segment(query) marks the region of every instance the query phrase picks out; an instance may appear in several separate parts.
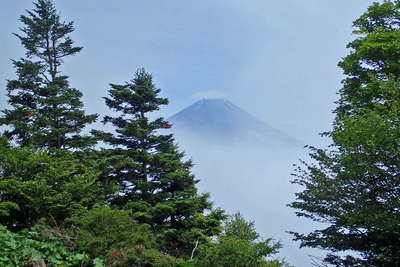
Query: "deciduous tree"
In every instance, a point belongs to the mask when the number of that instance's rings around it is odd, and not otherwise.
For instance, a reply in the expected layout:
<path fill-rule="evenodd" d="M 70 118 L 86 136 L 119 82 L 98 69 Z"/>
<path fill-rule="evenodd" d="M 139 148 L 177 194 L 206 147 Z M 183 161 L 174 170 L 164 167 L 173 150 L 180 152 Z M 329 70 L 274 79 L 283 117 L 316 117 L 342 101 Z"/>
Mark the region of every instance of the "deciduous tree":
<path fill-rule="evenodd" d="M 206 267 L 232 266 L 239 267 L 253 266 L 256 267 L 279 267 L 288 266 L 285 262 L 277 260 L 268 260 L 267 257 L 270 257 L 277 253 L 281 246 L 280 242 L 274 243 L 271 238 L 265 240 L 261 238 L 255 229 L 254 222 L 246 221 L 240 213 L 237 213 L 229 217 L 229 218 L 225 223 L 223 232 L 216 241 L 210 244 L 200 246 L 199 252 L 193 262 L 193 266 Z"/>
<path fill-rule="evenodd" d="M 341 90 L 332 130 L 324 135 L 332 138 L 333 144 L 327 149 L 311 148 L 311 157 L 314 163 L 304 163 L 303 167 L 298 168 L 294 182 L 304 187 L 303 191 L 297 194 L 297 200 L 290 205 L 297 210 L 297 215 L 322 223 L 327 226 L 309 233 L 294 233 L 295 239 L 301 241 L 301 245 L 325 249 L 331 252 L 324 260 L 337 266 L 400 266 L 400 104 L 400 0 L 373 4 L 361 17 L 354 22 L 355 32 L 357 38 L 348 45 L 350 52 L 339 64 L 346 76 Z M 338 252 L 347 252 L 354 251 L 345 257 L 338 256 Z"/>

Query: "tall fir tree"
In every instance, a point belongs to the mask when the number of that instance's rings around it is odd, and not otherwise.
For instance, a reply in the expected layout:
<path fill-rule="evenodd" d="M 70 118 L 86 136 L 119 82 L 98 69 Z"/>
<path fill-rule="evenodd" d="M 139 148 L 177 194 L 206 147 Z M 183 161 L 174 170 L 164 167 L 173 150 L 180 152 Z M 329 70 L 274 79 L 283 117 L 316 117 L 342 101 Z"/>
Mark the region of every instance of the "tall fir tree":
<path fill-rule="evenodd" d="M 400 266 L 400 105 L 400 0 L 373 4 L 354 24 L 357 39 L 349 43 L 350 53 L 339 64 L 346 76 L 341 90 L 332 131 L 324 134 L 332 138 L 333 142 L 329 149 L 312 148 L 311 157 L 314 162 L 299 168 L 294 182 L 304 187 L 304 191 L 297 194 L 297 200 L 290 205 L 297 210 L 297 215 L 325 224 L 325 228 L 306 234 L 294 233 L 295 239 L 301 241 L 302 246 L 316 247 L 330 251 L 324 261 L 337 266 Z M 340 257 L 348 251 L 352 251 L 348 256 Z"/>
<path fill-rule="evenodd" d="M 81 91 L 69 87 L 68 76 L 62 75 L 60 69 L 64 59 L 81 51 L 82 47 L 75 46 L 70 34 L 74 31 L 73 22 L 62 22 L 51 0 L 39 0 L 34 3 L 35 7 L 32 11 L 27 11 L 27 15 L 23 15 L 19 18 L 23 25 L 20 29 L 22 34 L 14 34 L 21 42 L 26 51 L 25 58 L 12 61 L 18 78 L 7 82 L 7 94 L 11 108 L 3 110 L 3 115 L 0 120 L 0 124 L 10 126 L 4 134 L 23 146 L 31 145 L 37 148 L 55 148 L 78 149 L 92 145 L 96 142 L 93 137 L 81 135 L 81 132 L 85 126 L 97 120 L 97 115 L 86 115 L 83 109 L 83 104 L 81 100 L 82 95 Z"/>
<path fill-rule="evenodd" d="M 134 79 L 122 85 L 112 83 L 109 96 L 105 98 L 107 106 L 121 115 L 114 117 L 106 116 L 103 122 L 112 124 L 116 129 L 116 134 L 96 131 L 96 134 L 101 136 L 104 141 L 113 147 L 108 153 L 109 162 L 112 166 L 106 174 L 106 178 L 110 181 L 117 181 L 123 189 L 110 201 L 116 206 L 133 210 L 135 219 L 141 223 L 148 223 L 158 236 L 163 251 L 175 256 L 183 256 L 188 255 L 197 241 L 206 241 L 208 237 L 217 234 L 221 229 L 221 220 L 224 216 L 222 210 L 213 210 L 207 194 L 198 194 L 196 187 L 197 181 L 191 173 L 192 162 L 183 160 L 184 153 L 179 152 L 172 135 L 161 133 L 171 126 L 162 118 L 150 119 L 151 114 L 168 103 L 168 99 L 159 97 L 160 89 L 156 88 L 153 82 L 152 75 L 141 69 L 136 72 Z"/>

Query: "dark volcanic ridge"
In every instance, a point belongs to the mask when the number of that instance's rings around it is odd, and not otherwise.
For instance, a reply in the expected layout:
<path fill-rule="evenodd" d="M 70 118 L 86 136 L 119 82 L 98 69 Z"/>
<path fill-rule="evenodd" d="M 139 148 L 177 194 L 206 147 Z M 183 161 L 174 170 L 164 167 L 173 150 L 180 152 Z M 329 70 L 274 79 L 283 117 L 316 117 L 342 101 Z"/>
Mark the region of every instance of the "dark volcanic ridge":
<path fill-rule="evenodd" d="M 202 99 L 186 108 L 169 118 L 173 126 L 173 130 L 177 136 L 197 138 L 207 141 L 215 141 L 221 143 L 230 143 L 234 142 L 245 143 L 250 142 L 261 146 L 265 145 L 272 146 L 279 145 L 301 147 L 302 143 L 298 140 L 281 131 L 276 129 L 265 123 L 255 117 L 229 101 L 224 99 Z"/>

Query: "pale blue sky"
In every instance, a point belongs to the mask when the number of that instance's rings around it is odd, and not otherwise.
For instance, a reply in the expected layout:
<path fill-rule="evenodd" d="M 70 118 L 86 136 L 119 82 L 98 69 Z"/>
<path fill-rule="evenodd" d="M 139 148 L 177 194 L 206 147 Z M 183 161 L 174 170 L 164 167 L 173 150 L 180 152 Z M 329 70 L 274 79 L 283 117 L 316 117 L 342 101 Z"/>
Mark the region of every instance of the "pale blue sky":
<path fill-rule="evenodd" d="M 105 108 L 101 97 L 105 95 L 110 82 L 117 83 L 130 79 L 137 67 L 144 67 L 153 74 L 164 95 L 170 98 L 170 104 L 164 111 L 165 116 L 169 116 L 201 97 L 225 97 L 275 127 L 283 130 L 308 143 L 317 144 L 322 142 L 316 133 L 329 129 L 332 119 L 333 102 L 337 97 L 334 93 L 340 88 L 341 72 L 335 65 L 346 52 L 345 45 L 351 38 L 351 23 L 371 4 L 372 0 L 292 0 L 280 1 L 258 0 L 153 0 L 149 1 L 127 0 L 112 1 L 100 0 L 55 0 L 64 19 L 75 21 L 76 30 L 73 35 L 78 45 L 84 46 L 83 52 L 67 60 L 64 70 L 71 78 L 72 85 L 84 92 L 86 106 L 89 112 L 105 113 Z M 3 0 L 0 12 L 0 88 L 1 102 L 4 106 L 4 90 L 5 80 L 14 76 L 9 59 L 21 57 L 23 51 L 15 37 L 10 33 L 17 31 L 19 15 L 33 6 L 29 0 Z"/>

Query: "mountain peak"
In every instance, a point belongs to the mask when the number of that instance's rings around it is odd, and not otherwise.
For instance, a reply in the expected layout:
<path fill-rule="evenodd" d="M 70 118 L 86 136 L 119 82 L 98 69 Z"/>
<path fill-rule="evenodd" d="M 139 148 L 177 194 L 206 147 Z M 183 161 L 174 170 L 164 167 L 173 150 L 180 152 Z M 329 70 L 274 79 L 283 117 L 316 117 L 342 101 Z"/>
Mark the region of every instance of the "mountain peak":
<path fill-rule="evenodd" d="M 196 102 L 207 103 L 218 103 L 222 104 L 225 103 L 229 103 L 231 102 L 224 98 L 203 98 L 201 99 Z"/>
<path fill-rule="evenodd" d="M 169 119 L 177 131 L 189 132 L 206 139 L 216 139 L 224 141 L 243 141 L 247 140 L 254 141 L 265 139 L 271 141 L 275 140 L 287 143 L 298 143 L 296 140 L 277 130 L 263 122 L 226 99 L 220 98 L 212 98 L 208 99 L 201 99 L 176 114 Z"/>
<path fill-rule="evenodd" d="M 191 117 L 196 114 L 193 113 L 199 112 L 206 113 L 209 119 L 215 118 L 215 116 L 229 116 L 228 113 L 235 112 L 245 112 L 228 100 L 223 98 L 205 98 L 200 100 L 199 100 L 190 106 L 186 108 L 172 117 L 173 118 L 184 116 L 186 117 L 189 113 Z"/>
<path fill-rule="evenodd" d="M 192 106 L 195 105 L 217 105 L 226 106 L 235 107 L 235 105 L 231 102 L 228 100 L 224 98 L 203 98 L 194 103 Z"/>

